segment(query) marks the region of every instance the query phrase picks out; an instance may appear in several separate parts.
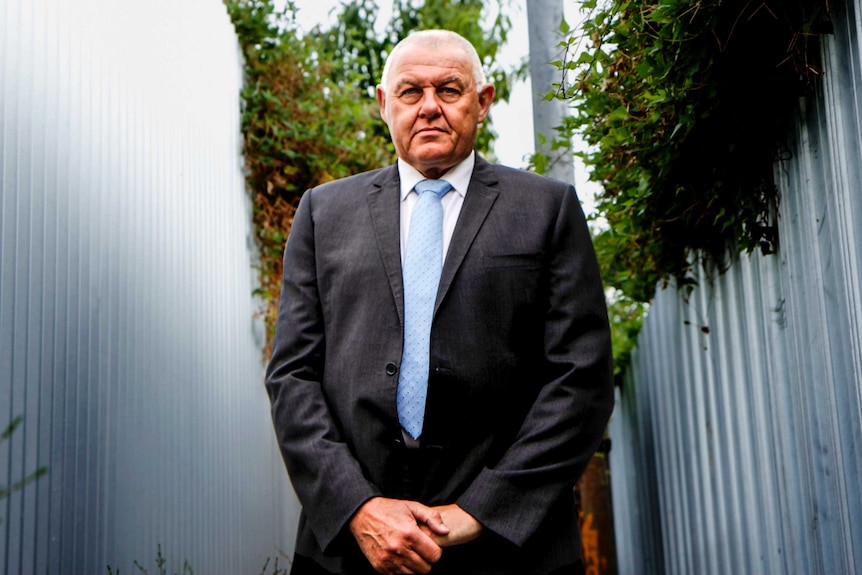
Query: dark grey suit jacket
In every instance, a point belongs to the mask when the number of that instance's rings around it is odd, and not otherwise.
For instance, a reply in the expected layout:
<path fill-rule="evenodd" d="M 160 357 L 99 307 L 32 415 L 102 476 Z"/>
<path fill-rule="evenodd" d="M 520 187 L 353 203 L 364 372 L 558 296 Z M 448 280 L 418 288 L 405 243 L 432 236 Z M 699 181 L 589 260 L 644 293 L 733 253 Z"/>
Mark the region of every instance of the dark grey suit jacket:
<path fill-rule="evenodd" d="M 598 268 L 580 204 L 572 186 L 525 172 L 493 165 L 478 157 L 444 264 L 431 333 L 430 372 L 422 455 L 428 471 L 420 492 L 408 494 L 429 506 L 455 502 L 481 522 L 486 529 L 476 541 L 446 551 L 433 573 L 542 573 L 580 558 L 580 541 L 571 490 L 602 436 L 613 402 L 611 355 L 607 315 Z M 403 297 L 400 245 L 398 169 L 394 166 L 325 184 L 307 192 L 300 202 L 285 251 L 283 289 L 267 382 L 275 430 L 291 480 L 304 509 L 295 549 L 336 573 L 366 573 L 368 568 L 346 525 L 362 503 L 374 496 L 403 497 L 400 432 L 396 410 L 397 373 L 403 346 Z"/>

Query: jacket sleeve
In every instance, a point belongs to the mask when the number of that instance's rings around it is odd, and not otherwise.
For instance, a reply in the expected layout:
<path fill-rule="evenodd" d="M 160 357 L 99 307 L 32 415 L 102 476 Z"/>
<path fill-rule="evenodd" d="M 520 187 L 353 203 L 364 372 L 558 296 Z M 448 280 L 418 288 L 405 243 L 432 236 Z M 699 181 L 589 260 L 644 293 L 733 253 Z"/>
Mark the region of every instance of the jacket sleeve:
<path fill-rule="evenodd" d="M 484 468 L 456 502 L 487 528 L 518 546 L 523 546 L 545 521 L 577 481 L 600 442 L 613 406 L 613 375 L 609 328 L 602 284 L 588 229 L 574 189 L 570 187 L 562 200 L 548 242 L 548 298 L 545 318 L 542 366 L 535 370 L 539 391 L 512 445 L 493 466 Z"/>
<path fill-rule="evenodd" d="M 266 386 L 271 402 L 271 409 L 275 432 L 291 481 L 319 544 L 324 551 L 331 546 L 356 511 L 365 501 L 379 494 L 379 489 L 365 478 L 357 461 L 344 441 L 330 410 L 322 387 L 326 342 L 323 314 L 317 280 L 313 212 L 313 190 L 305 193 L 295 214 L 291 232 L 285 248 L 283 282 L 271 360 L 267 369 Z"/>

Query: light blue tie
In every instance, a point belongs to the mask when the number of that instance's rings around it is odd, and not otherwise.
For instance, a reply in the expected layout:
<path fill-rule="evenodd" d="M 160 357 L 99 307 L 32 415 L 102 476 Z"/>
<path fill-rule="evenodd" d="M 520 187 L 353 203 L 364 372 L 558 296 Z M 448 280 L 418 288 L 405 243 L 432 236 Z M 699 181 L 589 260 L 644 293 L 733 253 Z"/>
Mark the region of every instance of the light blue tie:
<path fill-rule="evenodd" d="M 397 407 L 400 424 L 414 439 L 418 439 L 422 431 L 429 373 L 430 334 L 434 305 L 441 275 L 443 254 L 443 212 L 440 198 L 453 187 L 446 180 L 421 180 L 414 188 L 419 195 L 413 211 L 403 266 L 404 300 L 404 345 L 397 392 Z"/>

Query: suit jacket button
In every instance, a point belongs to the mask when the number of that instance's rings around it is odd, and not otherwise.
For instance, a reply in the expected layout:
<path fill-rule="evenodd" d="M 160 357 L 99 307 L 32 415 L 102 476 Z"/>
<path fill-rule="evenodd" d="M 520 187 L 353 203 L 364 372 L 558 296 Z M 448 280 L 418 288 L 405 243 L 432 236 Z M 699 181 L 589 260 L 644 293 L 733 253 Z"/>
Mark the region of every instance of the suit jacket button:
<path fill-rule="evenodd" d="M 397 372 L 398 369 L 396 364 L 391 362 L 389 362 L 386 366 L 386 374 L 390 376 L 394 376 Z"/>

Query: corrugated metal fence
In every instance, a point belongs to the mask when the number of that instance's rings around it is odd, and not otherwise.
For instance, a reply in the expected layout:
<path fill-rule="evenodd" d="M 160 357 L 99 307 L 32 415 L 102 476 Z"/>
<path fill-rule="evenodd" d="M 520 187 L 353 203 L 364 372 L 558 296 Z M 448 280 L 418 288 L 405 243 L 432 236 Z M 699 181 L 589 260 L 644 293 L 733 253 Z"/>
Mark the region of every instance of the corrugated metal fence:
<path fill-rule="evenodd" d="M 823 573 L 828 575 L 862 573 L 862 203 L 862 47 L 860 43 L 860 0 L 833 3 L 835 33 L 823 43 L 824 76 L 821 93 L 800 103 L 798 127 L 789 137 L 790 158 L 775 165 L 781 194 L 779 255 L 742 257 L 723 276 L 701 267 L 696 290 L 687 298 L 672 289 L 658 292 L 648 317 L 612 423 L 611 465 L 618 552 L 622 573 L 719 574 Z"/>
<path fill-rule="evenodd" d="M 0 391 L 0 428 L 20 414 L 24 424 L 0 445 L 0 486 L 10 485 L 38 467 L 47 465 L 48 475 L 0 502 L 0 571 L 7 573 L 105 573 L 107 565 L 129 573 L 134 558 L 153 571 L 159 543 L 173 573 L 186 558 L 197 574 L 260 573 L 265 558 L 291 549 L 296 509 L 274 441 L 262 379 L 262 326 L 255 319 L 253 252 L 249 202 L 244 191 L 238 113 L 242 69 L 236 37 L 222 2 L 211 0 L 0 0 Z"/>

